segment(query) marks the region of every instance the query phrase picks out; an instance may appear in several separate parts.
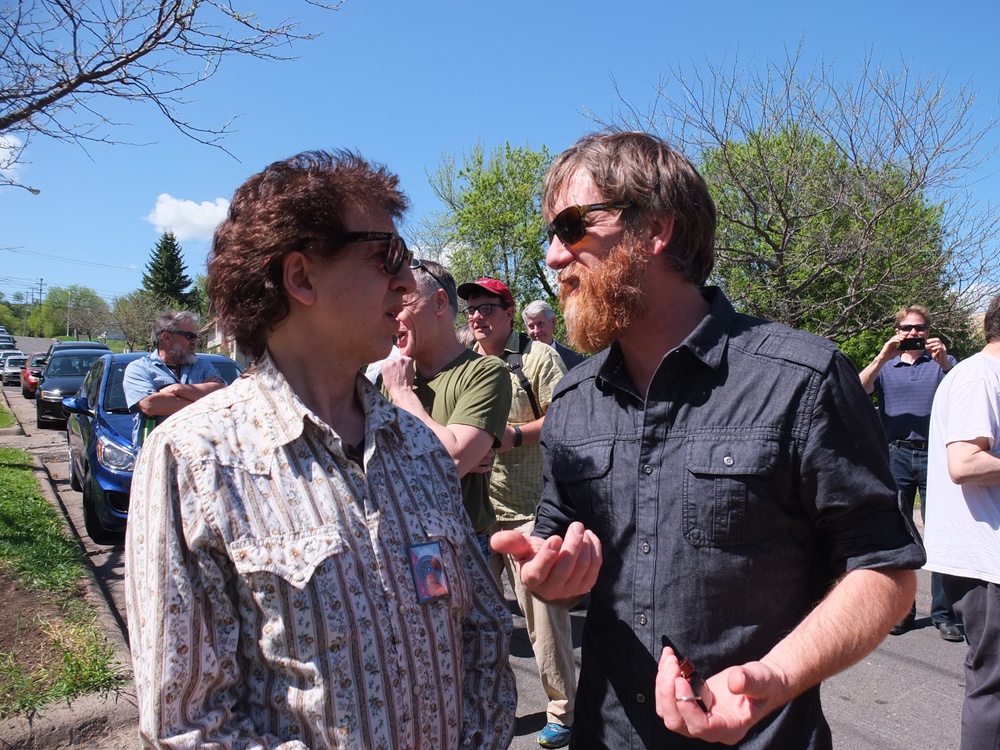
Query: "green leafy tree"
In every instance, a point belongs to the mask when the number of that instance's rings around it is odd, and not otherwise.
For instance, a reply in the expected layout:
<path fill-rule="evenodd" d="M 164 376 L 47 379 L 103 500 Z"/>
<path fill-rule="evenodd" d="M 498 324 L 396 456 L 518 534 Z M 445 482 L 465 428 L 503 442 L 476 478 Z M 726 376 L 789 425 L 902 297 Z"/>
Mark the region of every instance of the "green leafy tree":
<path fill-rule="evenodd" d="M 519 306 L 536 298 L 547 299 L 555 307 L 555 295 L 551 274 L 545 265 L 545 222 L 541 212 L 541 192 L 543 179 L 552 157 L 544 146 L 538 152 L 526 147 L 513 147 L 508 143 L 501 148 L 495 148 L 488 155 L 479 143 L 463 156 L 460 167 L 453 155 L 445 154 L 436 173 L 429 178 L 432 189 L 446 208 L 427 222 L 418 242 L 437 260 L 448 265 L 458 283 L 484 276 L 500 278 L 509 286 Z"/>
<path fill-rule="evenodd" d="M 894 312 L 905 304 L 923 304 L 933 312 L 935 332 L 944 333 L 954 351 L 964 351 L 970 313 L 1000 290 L 998 243 L 1000 215 L 972 202 L 966 179 L 989 153 L 982 142 L 994 124 L 975 125 L 973 93 L 965 88 L 952 95 L 941 80 L 916 78 L 905 66 L 899 71 L 886 70 L 865 59 L 856 78 L 837 77 L 828 66 L 806 72 L 800 69 L 800 50 L 780 65 L 768 62 L 762 70 L 711 64 L 705 73 L 672 70 L 646 116 L 630 104 L 613 126 L 657 130 L 696 163 L 708 182 L 719 211 L 717 263 L 713 279 L 745 311 L 818 333 L 835 341 L 858 365 L 869 362 L 890 334 Z"/>
<path fill-rule="evenodd" d="M 76 335 L 92 339 L 105 332 L 109 320 L 107 303 L 92 289 L 78 285 L 72 285 L 68 287 L 52 287 L 47 293 L 42 303 L 36 307 L 28 317 L 28 326 L 31 331 L 44 337 Z"/>
<path fill-rule="evenodd" d="M 170 301 L 141 289 L 116 298 L 111 306 L 110 319 L 131 351 L 146 351 L 150 350 L 153 325 L 158 314 L 172 306 Z"/>
<path fill-rule="evenodd" d="M 189 307 L 191 303 L 188 288 L 192 285 L 192 281 L 186 274 L 186 267 L 183 260 L 182 251 L 173 232 L 163 233 L 148 262 L 143 277 L 143 289 L 152 296 L 169 301 L 167 307 Z"/>

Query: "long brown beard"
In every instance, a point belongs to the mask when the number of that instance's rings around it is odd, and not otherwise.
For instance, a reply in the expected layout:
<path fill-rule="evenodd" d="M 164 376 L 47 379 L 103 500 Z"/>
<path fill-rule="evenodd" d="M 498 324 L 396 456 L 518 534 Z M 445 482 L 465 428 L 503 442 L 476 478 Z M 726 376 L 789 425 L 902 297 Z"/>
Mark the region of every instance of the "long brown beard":
<path fill-rule="evenodd" d="M 578 350 L 595 353 L 609 346 L 644 310 L 641 281 L 650 258 L 637 238 L 628 234 L 614 246 L 596 268 L 590 269 L 575 263 L 560 273 L 560 301 L 564 314 L 569 342 Z M 577 292 L 572 294 L 575 285 L 566 282 L 573 277 L 578 279 Z"/>

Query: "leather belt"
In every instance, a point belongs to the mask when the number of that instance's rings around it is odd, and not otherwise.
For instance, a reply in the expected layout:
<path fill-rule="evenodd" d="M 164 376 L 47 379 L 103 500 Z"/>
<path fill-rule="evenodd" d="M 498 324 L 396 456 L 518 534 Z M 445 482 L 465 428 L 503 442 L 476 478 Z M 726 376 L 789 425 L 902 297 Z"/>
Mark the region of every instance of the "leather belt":
<path fill-rule="evenodd" d="M 905 447 L 922 451 L 927 450 L 927 440 L 891 440 L 889 444 L 899 447 Z"/>

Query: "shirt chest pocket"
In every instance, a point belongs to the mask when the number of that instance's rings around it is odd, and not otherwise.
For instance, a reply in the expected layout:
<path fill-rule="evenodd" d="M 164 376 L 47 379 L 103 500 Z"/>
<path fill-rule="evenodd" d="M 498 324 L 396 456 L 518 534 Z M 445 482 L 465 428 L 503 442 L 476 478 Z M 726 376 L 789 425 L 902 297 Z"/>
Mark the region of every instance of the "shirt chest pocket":
<path fill-rule="evenodd" d="M 609 523 L 613 526 L 614 520 L 611 483 L 614 440 L 601 440 L 579 445 L 563 446 L 554 454 L 552 462 L 552 475 L 562 491 L 566 493 L 584 525 L 595 530 L 606 530 Z"/>
<path fill-rule="evenodd" d="M 778 462 L 778 441 L 756 438 L 750 440 L 727 437 L 707 436 L 689 440 L 686 449 L 683 495 L 683 532 L 688 542 L 699 547 L 733 547 L 752 543 L 763 537 L 770 527 L 774 504 L 773 476 Z"/>
<path fill-rule="evenodd" d="M 346 593 L 340 590 L 340 581 L 351 580 L 351 572 L 344 569 L 353 565 L 353 556 L 345 554 L 346 546 L 338 528 L 313 529 L 307 534 L 294 534 L 238 540 L 230 545 L 231 558 L 242 581 L 240 588 L 244 607 L 252 606 L 257 612 L 261 645 L 265 653 L 286 653 L 301 661 L 311 658 L 311 647 L 319 641 L 316 627 L 323 628 L 322 637 L 333 645 L 349 637 L 351 630 L 348 614 L 342 605 Z M 286 622 L 290 613 L 293 621 Z M 325 570 L 316 575 L 321 566 Z"/>

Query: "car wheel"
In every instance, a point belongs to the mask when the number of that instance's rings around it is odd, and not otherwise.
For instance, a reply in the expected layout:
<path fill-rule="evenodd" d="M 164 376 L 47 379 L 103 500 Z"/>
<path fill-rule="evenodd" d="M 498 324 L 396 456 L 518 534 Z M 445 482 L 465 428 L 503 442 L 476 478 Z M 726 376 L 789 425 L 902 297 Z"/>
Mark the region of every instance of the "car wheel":
<path fill-rule="evenodd" d="M 68 449 L 69 457 L 70 484 L 72 489 L 78 492 L 82 492 L 83 487 L 75 468 L 75 463 L 73 458 L 72 449 Z"/>
<path fill-rule="evenodd" d="M 83 478 L 82 505 L 84 525 L 88 535 L 95 544 L 102 545 L 113 545 L 121 540 L 121 535 L 104 528 L 97 517 L 93 502 L 91 478 L 89 474 Z"/>

